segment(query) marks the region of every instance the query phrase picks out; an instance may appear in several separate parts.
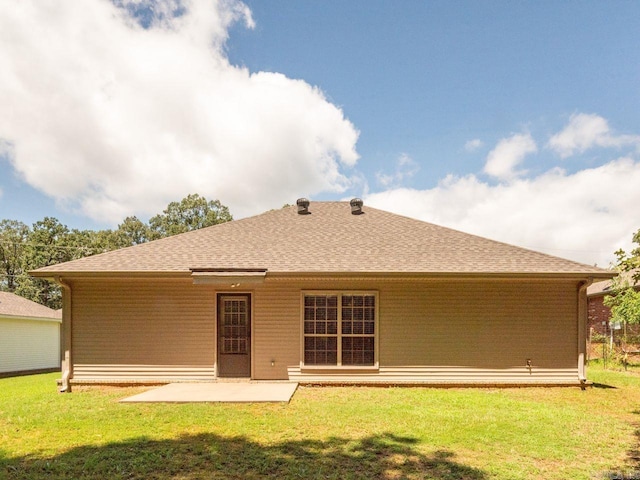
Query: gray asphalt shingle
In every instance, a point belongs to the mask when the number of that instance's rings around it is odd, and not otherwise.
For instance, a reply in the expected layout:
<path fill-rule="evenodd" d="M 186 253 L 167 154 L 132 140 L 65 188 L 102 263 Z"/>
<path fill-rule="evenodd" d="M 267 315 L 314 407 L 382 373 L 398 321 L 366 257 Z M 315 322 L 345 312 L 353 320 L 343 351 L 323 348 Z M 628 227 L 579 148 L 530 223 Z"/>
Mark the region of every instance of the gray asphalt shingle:
<path fill-rule="evenodd" d="M 431 273 L 510 274 L 519 273 L 586 274 L 606 277 L 609 273 L 602 269 L 495 241 L 365 206 L 361 215 L 352 215 L 349 202 L 311 202 L 309 215 L 298 215 L 296 205 L 258 215 L 119 250 L 39 269 L 34 273 L 38 275 L 83 273 L 188 272 L 192 269 L 267 269 L 269 273 Z"/>
<path fill-rule="evenodd" d="M 0 316 L 23 317 L 32 318 L 55 319 L 61 319 L 61 311 L 57 311 L 12 293 L 8 292 L 0 292 Z"/>

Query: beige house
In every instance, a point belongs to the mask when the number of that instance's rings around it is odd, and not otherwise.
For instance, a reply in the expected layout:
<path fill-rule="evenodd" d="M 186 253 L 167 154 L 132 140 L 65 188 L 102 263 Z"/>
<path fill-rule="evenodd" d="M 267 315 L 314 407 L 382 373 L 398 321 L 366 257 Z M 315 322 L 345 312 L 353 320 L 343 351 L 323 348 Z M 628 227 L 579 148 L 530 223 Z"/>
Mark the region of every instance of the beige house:
<path fill-rule="evenodd" d="M 33 275 L 52 279 L 64 286 L 64 389 L 73 383 L 211 381 L 219 377 L 242 377 L 257 380 L 287 380 L 315 383 L 449 384 L 579 384 L 585 381 L 586 289 L 593 279 L 611 278 L 614 273 L 367 207 L 355 199 L 351 203 L 298 201 L 298 205 L 144 244 L 33 271 Z"/>
<path fill-rule="evenodd" d="M 60 335 L 61 313 L 39 304 L 9 292 L 0 292 L 0 377 L 39 372 L 60 370 Z"/>

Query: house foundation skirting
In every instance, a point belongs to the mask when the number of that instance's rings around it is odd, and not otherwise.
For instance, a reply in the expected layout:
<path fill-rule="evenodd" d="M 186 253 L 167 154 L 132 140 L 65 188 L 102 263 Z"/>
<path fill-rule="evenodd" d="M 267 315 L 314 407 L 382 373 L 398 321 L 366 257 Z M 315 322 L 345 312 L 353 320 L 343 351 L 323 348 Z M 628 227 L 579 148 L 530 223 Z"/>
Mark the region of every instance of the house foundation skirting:
<path fill-rule="evenodd" d="M 216 380 L 214 367 L 188 366 L 146 365 L 108 365 L 74 364 L 73 377 L 70 381 L 74 385 L 83 384 L 160 384 L 184 381 L 185 382 L 204 382 Z"/>
<path fill-rule="evenodd" d="M 335 370 L 302 370 L 297 366 L 288 368 L 288 377 L 279 380 L 297 382 L 301 384 L 352 385 L 410 385 L 451 387 L 460 386 L 559 386 L 563 385 L 580 386 L 585 383 L 580 381 L 577 367 L 562 369 L 525 368 L 485 369 L 465 367 L 381 367 L 377 370 L 357 372 L 351 371 L 340 372 Z M 71 384 L 145 384 L 149 385 L 184 382 L 218 382 L 214 367 L 187 366 L 137 365 L 75 365 L 74 367 L 74 376 L 71 380 Z"/>
<path fill-rule="evenodd" d="M 326 372 L 304 372 L 298 367 L 288 369 L 289 380 L 304 384 L 341 384 L 346 385 L 355 384 L 457 386 L 528 386 L 565 385 L 578 386 L 583 385 L 579 378 L 577 368 L 565 369 L 557 369 L 523 368 L 501 369 L 487 369 L 452 367 L 380 367 L 378 372 L 356 374 L 352 373 Z"/>

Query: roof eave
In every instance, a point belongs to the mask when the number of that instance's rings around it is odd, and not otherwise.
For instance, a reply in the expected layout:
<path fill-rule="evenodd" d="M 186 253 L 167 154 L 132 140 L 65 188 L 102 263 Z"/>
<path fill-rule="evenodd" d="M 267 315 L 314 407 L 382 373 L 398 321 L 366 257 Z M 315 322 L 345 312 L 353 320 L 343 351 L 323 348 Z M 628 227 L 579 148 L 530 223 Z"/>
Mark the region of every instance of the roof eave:
<path fill-rule="evenodd" d="M 59 323 L 63 322 L 61 318 L 51 317 L 44 317 L 24 315 L 14 315 L 10 314 L 0 313 L 0 318 L 5 319 L 23 321 L 21 320 L 48 322 Z"/>
<path fill-rule="evenodd" d="M 458 278 L 473 279 L 485 278 L 506 279 L 529 278 L 552 279 L 585 279 L 596 280 L 613 278 L 616 274 L 604 271 L 588 272 L 476 272 L 359 272 L 355 271 L 347 272 L 319 272 L 315 271 L 301 272 L 276 272 L 268 271 L 268 277 L 273 278 L 288 278 L 311 277 L 325 278 L 328 277 L 349 277 L 390 278 L 438 278 L 449 279 Z"/>
<path fill-rule="evenodd" d="M 175 271 L 147 270 L 97 271 L 34 271 L 29 273 L 33 276 L 54 281 L 61 278 L 192 278 L 194 272 L 214 271 L 243 272 L 264 272 L 267 279 L 312 277 L 317 278 L 347 278 L 352 277 L 376 279 L 383 278 L 405 279 L 409 278 L 476 279 L 482 278 L 507 279 L 529 278 L 546 279 L 580 279 L 603 280 L 610 279 L 616 276 L 617 272 L 599 271 L 573 272 L 500 272 L 493 271 L 471 272 L 418 272 L 388 272 L 348 271 L 268 271 L 264 269 L 194 269 Z"/>
<path fill-rule="evenodd" d="M 189 278 L 192 272 L 188 271 L 153 271 L 150 270 L 146 271 L 35 271 L 29 272 L 30 275 L 39 278 L 55 281 L 60 278 L 150 278 L 154 277 L 177 278 Z"/>

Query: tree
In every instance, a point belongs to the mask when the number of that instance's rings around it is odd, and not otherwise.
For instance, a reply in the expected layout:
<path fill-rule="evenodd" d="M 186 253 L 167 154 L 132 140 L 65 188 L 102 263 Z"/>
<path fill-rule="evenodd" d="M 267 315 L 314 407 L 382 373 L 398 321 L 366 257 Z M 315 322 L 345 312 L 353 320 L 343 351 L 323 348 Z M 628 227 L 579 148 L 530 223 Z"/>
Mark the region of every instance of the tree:
<path fill-rule="evenodd" d="M 144 243 L 150 240 L 151 234 L 150 227 L 135 216 L 130 217 L 126 217 L 120 225 L 119 223 L 117 230 L 113 232 L 113 236 L 116 248 L 120 248 Z"/>
<path fill-rule="evenodd" d="M 149 222 L 152 239 L 162 238 L 226 222 L 233 220 L 228 208 L 217 200 L 209 201 L 197 194 L 190 194 L 179 202 L 171 202 L 162 213 L 151 218 Z"/>
<path fill-rule="evenodd" d="M 17 285 L 17 279 L 24 271 L 24 249 L 29 233 L 29 227 L 25 224 L 19 221 L 11 220 L 2 220 L 0 223 L 0 290 L 15 292 Z"/>
<path fill-rule="evenodd" d="M 60 287 L 46 280 L 32 277 L 27 274 L 31 270 L 79 258 L 82 254 L 77 252 L 78 245 L 70 243 L 70 232 L 67 226 L 62 224 L 54 217 L 45 217 L 44 219 L 34 223 L 28 235 L 23 254 L 24 270 L 18 277 L 15 293 L 26 298 L 54 309 L 62 308 L 62 297 Z"/>
<path fill-rule="evenodd" d="M 604 300 L 604 304 L 611 308 L 611 321 L 626 324 L 640 324 L 640 292 L 631 287 L 628 287 L 623 289 L 614 295 L 607 296 Z"/>
<path fill-rule="evenodd" d="M 629 272 L 633 272 L 633 278 L 636 283 L 640 283 L 640 229 L 633 235 L 632 239 L 633 243 L 637 244 L 638 246 L 632 249 L 628 255 L 622 248 L 615 252 L 617 259 L 617 266 L 620 271 Z"/>
<path fill-rule="evenodd" d="M 614 281 L 613 294 L 605 297 L 604 304 L 610 307 L 612 316 L 611 320 L 615 322 L 619 322 L 624 325 L 631 324 L 640 324 L 640 291 L 635 290 L 640 282 L 640 228 L 633 236 L 633 242 L 639 246 L 634 248 L 628 254 L 622 249 L 615 252 L 617 259 L 617 268 L 621 274 Z"/>
<path fill-rule="evenodd" d="M 0 220 L 0 290 L 8 290 L 24 297 L 55 309 L 61 308 L 62 299 L 60 287 L 45 280 L 29 276 L 28 272 L 43 267 L 142 243 L 155 239 L 186 232 L 232 220 L 229 210 L 217 200 L 209 201 L 195 193 L 177 202 L 171 202 L 162 213 L 151 218 L 150 224 L 146 224 L 134 216 L 125 218 L 116 230 L 71 230 L 53 217 L 47 217 L 33 224 L 31 228 L 21 222 L 13 220 Z"/>

